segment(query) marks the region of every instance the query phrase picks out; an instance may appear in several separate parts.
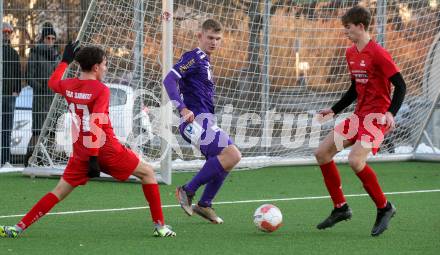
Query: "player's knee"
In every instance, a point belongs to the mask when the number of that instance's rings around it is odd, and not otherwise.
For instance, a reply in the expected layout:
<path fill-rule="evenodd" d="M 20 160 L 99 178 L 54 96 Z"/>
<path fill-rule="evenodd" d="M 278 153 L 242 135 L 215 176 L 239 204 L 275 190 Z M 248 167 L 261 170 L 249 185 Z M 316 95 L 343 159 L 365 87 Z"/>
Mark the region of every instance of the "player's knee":
<path fill-rule="evenodd" d="M 230 171 L 238 164 L 241 159 L 241 153 L 238 149 L 237 147 L 232 145 L 232 146 L 227 147 L 218 157 L 225 171 Z"/>
<path fill-rule="evenodd" d="M 231 168 L 232 168 L 237 165 L 240 161 L 242 156 L 241 157 L 241 152 L 234 146 L 233 146 L 227 156 L 228 156 L 230 162 Z"/>
<path fill-rule="evenodd" d="M 321 148 L 318 148 L 314 150 L 314 157 L 318 160 L 322 157 L 322 153 L 320 149 Z"/>
<path fill-rule="evenodd" d="M 319 164 L 322 164 L 327 162 L 332 159 L 330 155 L 327 151 L 320 147 L 319 147 L 314 151 L 314 155 Z"/>
<path fill-rule="evenodd" d="M 144 164 L 144 166 L 142 170 L 144 176 L 147 177 L 153 177 L 154 175 L 154 171 L 152 167 L 153 166 L 147 165 L 149 164 Z"/>
<path fill-rule="evenodd" d="M 240 161 L 242 157 L 241 153 L 234 145 L 234 149 L 231 154 L 231 158 L 232 162 L 234 165 L 234 166 L 238 164 Z"/>
<path fill-rule="evenodd" d="M 154 169 L 150 165 L 143 162 L 139 165 L 139 166 L 134 172 L 133 174 L 141 180 L 141 183 L 146 184 L 156 183 L 157 182 L 155 176 Z"/>
<path fill-rule="evenodd" d="M 359 171 L 362 167 L 365 162 L 361 158 L 356 155 L 349 155 L 348 160 L 348 162 L 351 168 L 355 171 Z"/>
<path fill-rule="evenodd" d="M 62 179 L 59 182 L 57 185 L 51 192 L 53 194 L 61 201 L 70 194 L 70 192 L 75 188 L 73 187 Z"/>
<path fill-rule="evenodd" d="M 62 190 L 57 186 L 50 192 L 53 194 L 59 199 L 59 201 L 63 200 L 65 196 L 63 194 Z"/>

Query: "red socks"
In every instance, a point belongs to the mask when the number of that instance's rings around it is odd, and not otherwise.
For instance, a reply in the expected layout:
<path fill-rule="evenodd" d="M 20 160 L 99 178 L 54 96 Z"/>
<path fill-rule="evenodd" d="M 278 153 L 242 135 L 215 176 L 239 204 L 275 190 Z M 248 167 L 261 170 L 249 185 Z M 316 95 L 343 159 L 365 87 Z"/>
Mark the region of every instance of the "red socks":
<path fill-rule="evenodd" d="M 338 171 L 334 161 L 328 163 L 320 166 L 324 179 L 325 183 L 334 205 L 334 207 L 338 208 L 346 203 L 342 190 L 341 183 L 341 179 Z M 387 205 L 387 200 L 378 182 L 375 172 L 367 165 L 365 165 L 364 169 L 356 174 L 362 182 L 365 189 L 375 203 L 377 208 L 383 208 Z"/>
<path fill-rule="evenodd" d="M 387 200 L 384 193 L 382 191 L 375 173 L 370 167 L 366 164 L 363 170 L 357 173 L 357 175 L 362 182 L 365 189 L 375 203 L 377 208 L 383 208 L 387 205 Z"/>
<path fill-rule="evenodd" d="M 19 227 L 23 230 L 27 228 L 52 209 L 59 201 L 59 200 L 52 192 L 48 193 L 39 200 L 33 207 L 22 219 L 17 225 Z"/>
<path fill-rule="evenodd" d="M 323 175 L 325 184 L 333 202 L 335 208 L 338 208 L 346 204 L 346 201 L 342 191 L 341 180 L 338 170 L 334 161 L 332 161 L 328 163 L 323 165 L 320 165 L 321 171 Z"/>
<path fill-rule="evenodd" d="M 162 212 L 161 201 L 158 184 L 143 184 L 142 187 L 145 197 L 148 202 L 151 214 L 154 224 L 158 224 L 163 225 L 165 224 L 164 219 L 163 213 Z"/>

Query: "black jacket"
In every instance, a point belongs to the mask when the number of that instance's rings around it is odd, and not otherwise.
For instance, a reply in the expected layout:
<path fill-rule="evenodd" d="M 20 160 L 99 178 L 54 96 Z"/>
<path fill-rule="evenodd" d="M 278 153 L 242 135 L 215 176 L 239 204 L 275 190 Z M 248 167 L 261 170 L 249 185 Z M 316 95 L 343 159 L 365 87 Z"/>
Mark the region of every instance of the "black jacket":
<path fill-rule="evenodd" d="M 8 42 L 5 42 L 2 47 L 3 53 L 3 78 L 2 91 L 3 95 L 12 95 L 13 92 L 19 93 L 21 89 L 21 72 L 20 59 L 19 55 L 16 50 L 12 48 Z"/>
<path fill-rule="evenodd" d="M 27 67 L 26 78 L 27 82 L 33 89 L 33 95 L 50 95 L 54 93 L 48 88 L 48 80 L 58 63 L 62 59 L 56 47 L 40 44 L 31 49 L 28 61 Z"/>

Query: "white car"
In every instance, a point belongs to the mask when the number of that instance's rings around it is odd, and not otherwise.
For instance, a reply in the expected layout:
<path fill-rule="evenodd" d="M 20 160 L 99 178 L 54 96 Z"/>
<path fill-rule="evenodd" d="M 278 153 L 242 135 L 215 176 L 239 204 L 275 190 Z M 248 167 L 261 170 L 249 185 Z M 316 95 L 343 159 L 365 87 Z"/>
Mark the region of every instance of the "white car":
<path fill-rule="evenodd" d="M 107 84 L 110 89 L 110 100 L 109 111 L 110 119 L 116 135 L 119 140 L 124 143 L 129 138 L 133 131 L 132 126 L 134 110 L 133 108 L 136 98 L 134 91 L 130 86 L 110 83 L 112 84 Z M 32 135 L 32 87 L 26 86 L 21 92 L 16 101 L 16 107 L 14 113 L 14 124 L 11 136 L 11 155 L 26 155 L 27 147 Z M 58 118 L 55 136 L 56 144 L 56 150 L 70 153 L 72 149 L 70 128 L 71 122 L 69 113 L 65 113 Z M 141 116 L 140 124 L 143 129 L 151 130 L 151 124 L 149 120 L 148 114 L 142 111 Z"/>
<path fill-rule="evenodd" d="M 32 105 L 33 89 L 29 86 L 25 86 L 21 91 L 19 95 L 16 99 L 15 105 L 14 116 L 13 129 L 11 133 L 11 155 L 26 155 L 27 147 L 32 135 Z"/>

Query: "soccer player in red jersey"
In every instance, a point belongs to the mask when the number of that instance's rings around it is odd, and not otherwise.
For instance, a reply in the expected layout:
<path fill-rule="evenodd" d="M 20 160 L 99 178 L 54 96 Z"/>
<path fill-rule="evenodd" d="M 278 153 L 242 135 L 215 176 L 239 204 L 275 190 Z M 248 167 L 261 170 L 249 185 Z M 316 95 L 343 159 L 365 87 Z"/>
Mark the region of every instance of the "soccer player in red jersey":
<path fill-rule="evenodd" d="M 77 186 L 86 184 L 90 178 L 98 177 L 101 171 L 110 175 L 116 179 L 122 181 L 127 180 L 131 174 L 140 179 L 144 195 L 148 202 L 154 226 L 153 236 L 165 237 L 177 235 L 165 224 L 161 204 L 159 189 L 152 167 L 144 162 L 134 153 L 123 145 L 116 139 L 108 114 L 109 109 L 110 89 L 101 82 L 107 70 L 105 53 L 100 47 L 90 46 L 79 49 L 79 42 L 68 44 L 65 49 L 62 61 L 57 67 L 50 78 L 48 84 L 53 91 L 60 94 L 66 99 L 72 118 L 73 154 L 70 158 L 63 175 L 55 188 L 40 199 L 28 213 L 14 226 L 0 226 L 0 237 L 17 237 L 25 230 L 48 212 L 59 202 L 71 193 Z M 74 59 L 81 65 L 81 75 L 77 78 L 61 80 L 64 73 L 68 66 Z"/>
<path fill-rule="evenodd" d="M 371 19 L 371 15 L 368 9 L 360 6 L 355 6 L 347 11 L 342 17 L 342 23 L 345 29 L 345 35 L 353 42 L 353 46 L 347 49 L 346 58 L 351 77 L 351 86 L 343 97 L 332 107 L 318 112 L 323 116 L 337 114 L 347 107 L 357 99 L 355 111 L 350 117 L 335 127 L 334 132 L 330 132 L 315 151 L 315 156 L 323 174 L 325 184 L 333 202 L 334 208 L 329 217 L 317 225 L 318 230 L 328 228 L 341 221 L 351 219 L 352 212 L 347 203 L 342 190 L 341 181 L 338 170 L 333 160 L 334 156 L 342 149 L 351 146 L 351 150 L 348 159 L 350 166 L 362 182 L 363 186 L 374 202 L 377 208 L 377 217 L 371 232 L 371 236 L 378 236 L 386 230 L 390 220 L 396 212 L 395 206 L 388 201 L 383 192 L 374 171 L 366 162 L 367 157 L 370 152 L 376 154 L 385 134 L 394 128 L 395 124 L 394 118 L 402 103 L 407 89 L 401 73 L 388 52 L 377 43 L 371 39 L 368 30 Z M 392 99 L 390 82 L 394 85 L 394 91 Z"/>

